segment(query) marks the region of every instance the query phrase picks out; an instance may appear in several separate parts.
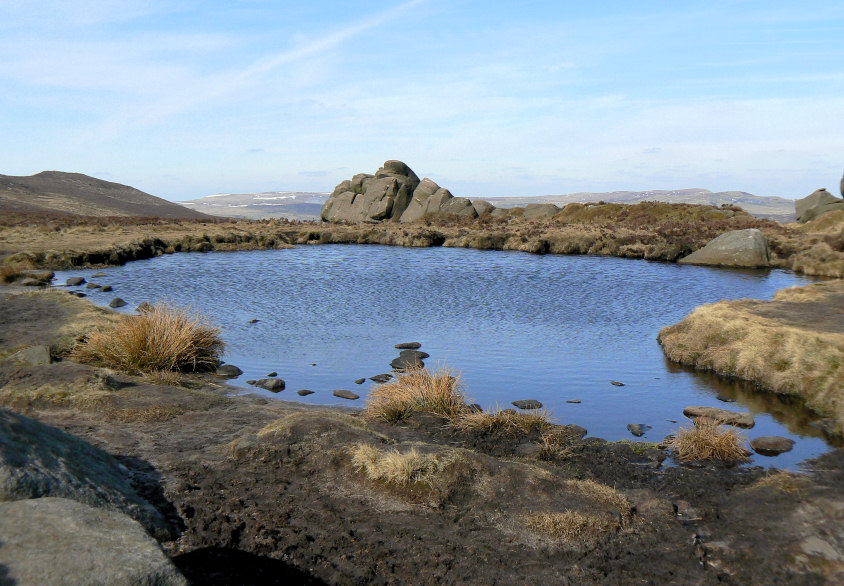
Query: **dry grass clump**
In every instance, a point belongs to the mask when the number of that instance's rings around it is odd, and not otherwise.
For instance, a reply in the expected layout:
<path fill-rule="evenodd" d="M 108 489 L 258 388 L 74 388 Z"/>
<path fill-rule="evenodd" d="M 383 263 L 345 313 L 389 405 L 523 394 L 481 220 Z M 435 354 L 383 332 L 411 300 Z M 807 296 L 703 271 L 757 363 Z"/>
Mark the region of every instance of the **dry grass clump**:
<path fill-rule="evenodd" d="M 540 440 L 542 443 L 542 449 L 540 456 L 544 458 L 564 457 L 570 454 L 571 447 L 579 443 L 581 435 L 564 426 L 552 426 L 551 428 L 542 433 Z"/>
<path fill-rule="evenodd" d="M 364 413 L 367 418 L 378 419 L 393 423 L 403 420 L 415 412 L 431 412 L 450 419 L 455 419 L 467 409 L 466 398 L 461 389 L 459 375 L 448 369 L 441 368 L 433 372 L 421 367 L 400 374 L 391 382 L 377 386 L 370 392 Z"/>
<path fill-rule="evenodd" d="M 219 329 L 209 324 L 204 317 L 191 315 L 187 309 L 173 308 L 163 304 L 156 304 L 152 310 L 139 315 L 124 316 L 113 328 L 90 333 L 85 341 L 73 351 L 73 356 L 79 361 L 119 369 L 130 373 L 172 371 L 198 371 L 212 369 L 217 365 L 225 347 Z"/>
<path fill-rule="evenodd" d="M 747 490 L 769 487 L 779 492 L 790 495 L 801 494 L 811 485 L 811 480 L 807 477 L 803 475 L 794 474 L 782 471 L 776 471 L 761 478 L 750 486 Z"/>
<path fill-rule="evenodd" d="M 625 518 L 629 518 L 632 514 L 632 506 L 628 499 L 621 493 L 617 490 L 611 487 L 592 480 L 569 480 L 564 482 L 564 487 L 566 491 L 574 493 L 581 497 L 589 499 L 618 512 Z"/>
<path fill-rule="evenodd" d="M 19 265 L 2 265 L 0 268 L 0 282 L 7 284 L 13 282 L 22 277 L 26 269 Z"/>
<path fill-rule="evenodd" d="M 716 422 L 699 417 L 691 428 L 681 428 L 670 441 L 668 447 L 679 460 L 692 461 L 714 461 L 730 463 L 747 461 L 750 453 L 745 447 L 747 438 L 740 432 L 732 427 L 720 425 Z"/>
<path fill-rule="evenodd" d="M 497 409 L 490 411 L 465 411 L 451 423 L 460 431 L 481 431 L 489 433 L 497 433 L 520 432 L 529 433 L 535 431 L 541 432 L 546 431 L 553 426 L 550 413 L 544 409 L 527 412 L 518 412 L 512 409 Z"/>
<path fill-rule="evenodd" d="M 542 536 L 557 540 L 568 542 L 589 542 L 601 534 L 616 529 L 618 525 L 616 521 L 608 515 L 603 515 L 566 510 L 562 512 L 537 512 L 524 515 L 523 520 L 526 527 L 531 531 Z"/>
<path fill-rule="evenodd" d="M 453 463 L 453 458 L 444 457 L 439 454 L 420 453 L 415 447 L 403 453 L 396 450 L 380 450 L 366 443 L 359 443 L 352 448 L 352 464 L 358 471 L 362 472 L 371 480 L 402 487 L 410 484 L 421 483 L 429 485 L 435 484 L 441 471 L 448 465 Z"/>

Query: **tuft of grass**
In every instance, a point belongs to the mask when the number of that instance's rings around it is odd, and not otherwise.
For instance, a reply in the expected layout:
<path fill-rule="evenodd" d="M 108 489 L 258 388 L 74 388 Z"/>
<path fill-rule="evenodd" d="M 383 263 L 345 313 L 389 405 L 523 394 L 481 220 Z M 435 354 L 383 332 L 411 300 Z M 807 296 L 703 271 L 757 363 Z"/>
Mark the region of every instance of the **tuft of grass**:
<path fill-rule="evenodd" d="M 562 512 L 536 512 L 523 515 L 523 521 L 526 527 L 531 531 L 542 536 L 566 542 L 589 542 L 599 535 L 617 528 L 617 522 L 609 516 L 567 510 Z"/>
<path fill-rule="evenodd" d="M 448 369 L 441 368 L 433 372 L 421 367 L 400 374 L 391 382 L 377 386 L 370 392 L 364 414 L 368 419 L 379 419 L 392 423 L 404 420 L 413 413 L 423 411 L 437 414 L 450 419 L 458 418 L 467 409 L 466 398 L 461 389 L 459 375 Z"/>
<path fill-rule="evenodd" d="M 621 514 L 623 518 L 628 519 L 632 514 L 633 509 L 631 504 L 627 498 L 619 491 L 611 487 L 592 480 L 568 480 L 564 482 L 564 487 L 566 491 L 575 493 L 582 497 L 589 499 L 616 511 Z"/>
<path fill-rule="evenodd" d="M 396 450 L 380 450 L 366 443 L 359 443 L 352 448 L 352 464 L 359 472 L 363 472 L 370 480 L 378 481 L 401 487 L 418 483 L 433 485 L 444 467 L 451 463 L 451 459 L 442 457 L 437 454 L 428 454 L 419 452 L 415 447 L 403 453 Z"/>
<path fill-rule="evenodd" d="M 451 423 L 458 429 L 462 431 L 481 431 L 489 433 L 498 433 L 519 432 L 529 433 L 534 431 L 543 432 L 552 428 L 551 417 L 550 413 L 544 409 L 527 412 L 520 412 L 510 409 L 497 409 L 490 411 L 465 411 Z"/>
<path fill-rule="evenodd" d="M 542 449 L 541 456 L 545 458 L 564 457 L 570 455 L 572 446 L 578 444 L 581 437 L 579 434 L 574 433 L 566 427 L 554 426 L 541 434 Z"/>
<path fill-rule="evenodd" d="M 693 427 L 680 429 L 669 443 L 669 448 L 679 460 L 700 461 L 738 462 L 747 461 L 750 453 L 745 447 L 746 443 L 746 436 L 732 427 L 720 425 L 716 422 L 702 418 L 698 418 Z"/>
<path fill-rule="evenodd" d="M 0 282 L 7 284 L 12 282 L 22 277 L 25 270 L 23 267 L 16 265 L 4 265 L 0 267 Z"/>
<path fill-rule="evenodd" d="M 175 308 L 159 303 L 151 310 L 138 315 L 124 315 L 113 328 L 90 333 L 85 341 L 72 352 L 73 357 L 81 362 L 110 367 L 131 373 L 147 373 L 171 371 L 183 372 L 209 370 L 217 365 L 225 347 L 219 329 L 213 326 L 202 316 L 191 315 L 188 309 Z"/>

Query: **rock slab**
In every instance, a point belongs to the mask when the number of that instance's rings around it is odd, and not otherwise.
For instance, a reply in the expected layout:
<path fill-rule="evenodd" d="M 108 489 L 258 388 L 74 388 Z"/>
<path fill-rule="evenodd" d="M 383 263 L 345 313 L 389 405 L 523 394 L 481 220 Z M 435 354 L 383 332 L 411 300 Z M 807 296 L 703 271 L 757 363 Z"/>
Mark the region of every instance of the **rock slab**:
<path fill-rule="evenodd" d="M 736 412 L 713 407 L 699 406 L 690 406 L 683 409 L 683 414 L 692 420 L 702 417 L 713 420 L 720 424 L 729 425 L 745 428 L 751 428 L 755 425 L 755 421 L 751 413 L 745 412 Z"/>
<path fill-rule="evenodd" d="M 767 240 L 760 230 L 756 229 L 734 230 L 722 234 L 711 241 L 702 248 L 678 260 L 679 264 L 754 268 L 770 266 L 770 252 Z"/>
<path fill-rule="evenodd" d="M 187 585 L 187 581 L 138 522 L 124 514 L 97 508 L 64 498 L 46 497 L 42 498 L 0 503 L 0 533 L 2 540 L 0 551 L 0 567 L 5 572 L 0 578 L 14 584 L 81 584 L 124 585 Z"/>
<path fill-rule="evenodd" d="M 512 402 L 511 404 L 520 409 L 525 410 L 530 410 L 539 409 L 543 407 L 542 403 L 540 401 L 533 399 L 528 399 L 524 400 L 517 400 Z"/>
<path fill-rule="evenodd" d="M 51 357 L 49 347 L 42 345 L 38 345 L 23 349 L 10 356 L 10 358 L 29 365 L 36 366 L 47 365 L 51 363 Z"/>
<path fill-rule="evenodd" d="M 793 447 L 795 442 L 791 439 L 779 436 L 765 436 L 756 438 L 750 441 L 751 448 L 758 454 L 768 456 L 775 456 L 790 451 Z"/>
<path fill-rule="evenodd" d="M 344 390 L 334 390 L 333 395 L 339 398 L 350 400 L 356 400 L 360 398 L 358 394 L 348 390 Z"/>

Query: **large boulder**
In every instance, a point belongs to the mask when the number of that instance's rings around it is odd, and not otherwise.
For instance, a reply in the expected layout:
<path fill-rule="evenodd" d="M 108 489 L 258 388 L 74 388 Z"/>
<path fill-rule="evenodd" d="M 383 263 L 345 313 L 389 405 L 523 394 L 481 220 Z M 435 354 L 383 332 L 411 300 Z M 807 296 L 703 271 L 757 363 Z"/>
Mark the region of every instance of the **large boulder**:
<path fill-rule="evenodd" d="M 492 212 L 491 204 L 481 201 L 474 204 L 466 198 L 456 198 L 448 191 L 429 178 L 421 179 L 403 162 L 390 159 L 374 175 L 360 174 L 337 185 L 321 211 L 321 220 L 331 222 L 372 223 L 386 221 L 414 222 L 426 217 L 440 214 L 474 218 Z"/>
<path fill-rule="evenodd" d="M 837 198 L 825 189 L 818 189 L 808 196 L 795 201 L 796 218 L 798 222 L 808 222 L 828 212 L 838 210 L 844 210 L 844 199 Z M 844 178 L 842 178 L 841 192 L 844 196 Z"/>
<path fill-rule="evenodd" d="M 63 497 L 97 507 L 125 513 L 138 521 L 154 536 L 163 540 L 173 538 L 173 530 L 158 510 L 137 495 L 127 479 L 128 471 L 109 454 L 63 431 L 7 410 L 0 408 L 0 502 L 49 497 Z"/>
<path fill-rule="evenodd" d="M 766 238 L 759 229 L 745 229 L 725 233 L 712 240 L 704 247 L 679 260 L 679 264 L 687 264 L 752 268 L 770 266 L 770 252 Z"/>
<path fill-rule="evenodd" d="M 539 218 L 550 218 L 559 213 L 560 208 L 551 203 L 535 203 L 531 204 L 527 204 L 524 209 L 522 217 L 526 219 Z"/>
<path fill-rule="evenodd" d="M 186 585 L 187 581 L 138 522 L 124 514 L 92 507 L 69 499 L 46 497 L 42 498 L 0 503 L 0 582 L 12 584 L 91 584 L 114 585 Z"/>

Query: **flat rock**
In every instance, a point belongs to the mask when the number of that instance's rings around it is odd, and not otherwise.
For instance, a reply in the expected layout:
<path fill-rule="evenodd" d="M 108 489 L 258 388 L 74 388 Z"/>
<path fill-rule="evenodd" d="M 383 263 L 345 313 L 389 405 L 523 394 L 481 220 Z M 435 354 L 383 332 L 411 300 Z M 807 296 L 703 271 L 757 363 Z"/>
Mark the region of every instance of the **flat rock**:
<path fill-rule="evenodd" d="M 417 342 L 407 342 L 403 343 L 399 343 L 395 345 L 395 349 L 418 349 L 421 347 L 421 343 Z"/>
<path fill-rule="evenodd" d="M 354 383 L 359 385 L 364 383 L 366 380 L 366 378 L 359 378 L 354 381 Z"/>
<path fill-rule="evenodd" d="M 653 427 L 645 424 L 637 423 L 635 424 L 628 424 L 626 427 L 630 433 L 637 437 L 642 436 L 649 430 Z"/>
<path fill-rule="evenodd" d="M 385 383 L 393 378 L 392 374 L 386 373 L 380 374 L 370 377 L 370 380 L 377 383 Z"/>
<path fill-rule="evenodd" d="M 31 277 L 26 277 L 19 280 L 15 284 L 22 286 L 27 286 L 31 287 L 33 286 L 38 287 L 47 285 L 46 283 Z"/>
<path fill-rule="evenodd" d="M 4 409 L 0 409 L 0 501 L 12 501 L 45 497 L 63 497 L 101 508 L 123 512 L 140 522 L 153 535 L 162 540 L 172 539 L 174 535 L 172 529 L 157 510 L 135 493 L 128 480 L 126 469 L 107 453 L 59 429 Z M 0 551 L 8 544 L 4 543 Z"/>
<path fill-rule="evenodd" d="M 539 409 L 543 407 L 542 403 L 540 401 L 533 399 L 527 399 L 525 400 L 517 400 L 512 402 L 512 405 L 520 409 L 527 410 Z"/>
<path fill-rule="evenodd" d="M 243 372 L 242 370 L 234 365 L 229 364 L 225 364 L 217 368 L 215 372 L 216 376 L 224 378 L 233 378 L 241 375 Z"/>
<path fill-rule="evenodd" d="M 250 324 L 254 324 L 259 322 L 261 320 L 257 319 L 252 319 L 247 322 Z"/>
<path fill-rule="evenodd" d="M 109 307 L 116 308 L 122 307 L 127 305 L 127 302 L 122 299 L 118 297 L 112 299 L 109 304 Z"/>
<path fill-rule="evenodd" d="M 138 522 L 124 514 L 97 508 L 65 498 L 46 497 L 42 498 L 0 503 L 0 533 L 3 537 L 0 549 L 0 578 L 4 584 L 86 584 L 119 585 L 128 584 L 187 585 L 187 581 Z"/>
<path fill-rule="evenodd" d="M 102 292 L 111 292 L 113 289 L 111 285 L 104 285 L 105 286 L 102 286 L 98 289 Z"/>
<path fill-rule="evenodd" d="M 101 287 L 101 285 L 92 282 L 88 282 L 85 286 L 85 288 L 90 289 L 97 289 Z"/>
<path fill-rule="evenodd" d="M 341 390 L 334 390 L 333 395 L 339 398 L 350 400 L 356 400 L 360 398 L 359 395 L 351 391 L 347 390 L 339 389 Z"/>
<path fill-rule="evenodd" d="M 617 381 L 612 380 L 610 383 L 611 384 L 615 386 L 619 386 L 620 387 L 625 386 L 625 383 L 624 383 Z"/>
<path fill-rule="evenodd" d="M 247 382 L 252 385 L 276 393 L 285 390 L 285 380 L 278 378 L 266 378 Z"/>
<path fill-rule="evenodd" d="M 752 228 L 741 230 L 736 230 L 724 233 L 712 240 L 702 248 L 677 261 L 681 264 L 688 264 L 714 266 L 744 267 L 751 268 L 770 266 L 770 252 L 767 240 L 760 230 Z"/>
<path fill-rule="evenodd" d="M 297 391 L 298 396 L 307 396 L 315 393 L 314 392 L 314 391 L 306 389 L 302 389 Z"/>
<path fill-rule="evenodd" d="M 793 447 L 795 442 L 791 439 L 779 436 L 766 436 L 755 438 L 749 442 L 751 447 L 757 454 L 768 456 L 775 456 L 782 453 L 790 451 Z"/>
<path fill-rule="evenodd" d="M 683 409 L 683 414 L 687 417 L 694 420 L 700 417 L 704 417 L 722 424 L 745 428 L 751 428 L 756 424 L 752 414 L 745 412 L 736 412 L 713 407 L 697 406 L 690 406 Z"/>
<path fill-rule="evenodd" d="M 79 286 L 86 283 L 86 279 L 82 277 L 71 277 L 66 280 L 66 286 L 72 287 L 75 286 Z"/>
<path fill-rule="evenodd" d="M 103 272 L 98 272 L 91 275 L 92 278 L 97 278 L 106 277 L 107 275 L 107 273 Z"/>
<path fill-rule="evenodd" d="M 571 400 L 566 400 L 566 403 L 575 404 L 580 404 L 581 402 L 581 400 L 577 399 L 569 399 Z"/>
<path fill-rule="evenodd" d="M 400 356 L 391 361 L 390 365 L 393 369 L 398 371 L 415 369 L 424 367 L 424 362 L 417 354 L 404 354 L 407 353 L 413 353 L 419 351 L 411 350 L 403 350 Z"/>
<path fill-rule="evenodd" d="M 38 345 L 23 349 L 10 356 L 9 358 L 34 366 L 51 364 L 51 357 L 49 347 L 42 345 Z"/>

